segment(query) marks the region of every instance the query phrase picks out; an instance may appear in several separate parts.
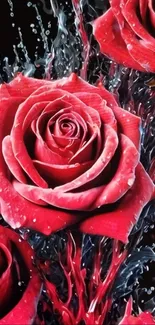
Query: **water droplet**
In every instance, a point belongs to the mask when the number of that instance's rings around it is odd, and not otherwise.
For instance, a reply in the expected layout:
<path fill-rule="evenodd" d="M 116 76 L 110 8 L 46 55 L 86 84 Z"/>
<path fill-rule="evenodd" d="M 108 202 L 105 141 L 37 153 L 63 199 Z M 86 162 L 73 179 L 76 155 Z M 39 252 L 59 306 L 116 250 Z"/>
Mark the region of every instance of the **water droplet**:
<path fill-rule="evenodd" d="M 37 34 L 37 30 L 34 28 L 33 27 L 32 32 L 35 34 Z"/>
<path fill-rule="evenodd" d="M 20 222 L 17 222 L 16 225 L 17 228 L 20 228 L 21 226 Z"/>
<path fill-rule="evenodd" d="M 46 54 L 49 50 L 48 45 L 48 41 L 45 31 L 43 24 L 42 19 L 39 13 L 39 11 L 37 7 L 38 6 L 34 4 L 33 7 L 35 9 L 37 17 L 36 15 L 36 19 L 38 20 L 38 24 L 40 28 L 40 33 L 44 46 L 44 50 L 45 48 Z M 37 32 L 33 32 L 36 34 L 37 34 Z"/>
<path fill-rule="evenodd" d="M 48 30 L 46 30 L 45 34 L 48 36 L 50 33 L 50 31 Z"/>
<path fill-rule="evenodd" d="M 127 48 L 128 50 L 132 50 L 132 45 L 131 44 L 127 44 Z"/>
<path fill-rule="evenodd" d="M 152 292 L 151 288 L 147 290 L 147 294 L 150 295 L 152 294 Z"/>
<path fill-rule="evenodd" d="M 134 182 L 134 178 L 129 178 L 127 182 L 128 185 L 131 186 L 132 186 Z"/>

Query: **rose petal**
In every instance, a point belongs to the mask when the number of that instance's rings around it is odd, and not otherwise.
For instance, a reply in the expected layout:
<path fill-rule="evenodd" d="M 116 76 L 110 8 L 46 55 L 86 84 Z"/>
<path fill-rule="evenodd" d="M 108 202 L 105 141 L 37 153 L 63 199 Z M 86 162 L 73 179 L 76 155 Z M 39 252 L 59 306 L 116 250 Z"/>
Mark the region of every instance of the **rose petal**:
<path fill-rule="evenodd" d="M 63 97 L 63 100 L 67 101 L 73 108 L 74 106 L 74 111 L 76 112 L 83 117 L 85 121 L 89 122 L 90 120 L 90 123 L 92 118 L 99 128 L 101 125 L 101 121 L 99 113 L 94 109 L 90 106 L 90 107 L 87 106 L 72 93 L 66 92 L 68 91 L 58 89 L 54 89 L 53 85 L 50 86 L 44 86 L 40 88 L 30 96 L 26 102 L 26 106 L 32 105 L 31 101 L 35 100 L 40 101 L 47 99 L 52 100 L 52 96 L 54 100 L 58 97 Z M 43 111 L 46 112 L 46 110 Z M 96 89 L 97 91 L 97 86 Z"/>
<path fill-rule="evenodd" d="M 51 233 L 69 225 L 77 223 L 83 216 L 77 216 L 73 213 L 70 213 L 53 209 L 46 208 L 38 206 L 26 200 L 20 195 L 16 192 L 11 184 L 8 180 L 6 174 L 2 156 L 0 162 L 0 175 L 1 179 L 0 194 L 1 192 L 0 199 L 0 207 L 1 213 L 5 221 L 10 224 L 12 228 L 28 227 L 41 232 L 47 235 Z M 3 126 L 3 118 L 1 118 L 0 122 Z M 0 135 L 0 141 L 1 139 L 1 133 Z M 1 131 L 1 124 L 0 129 Z"/>
<path fill-rule="evenodd" d="M 141 120 L 138 116 L 134 115 L 129 112 L 124 110 L 121 108 L 117 106 L 113 107 L 113 109 L 115 116 L 117 121 L 120 128 L 121 133 L 125 134 L 134 144 L 136 146 L 137 150 L 140 150 L 140 144 L 141 138 L 140 134 Z"/>
<path fill-rule="evenodd" d="M 7 121 L 7 123 L 5 123 L 1 126 L 1 130 L 2 138 L 6 136 L 7 135 L 9 135 L 14 122 L 14 118 L 17 110 L 18 110 L 18 106 L 22 103 L 23 99 L 23 97 L 12 97 L 14 98 L 9 98 L 1 99 L 0 104 L 1 117 L 0 115 L 1 119 L 3 114 Z"/>
<path fill-rule="evenodd" d="M 102 122 L 109 125 L 115 129 L 113 130 L 117 130 L 117 122 L 115 118 L 115 116 L 113 112 L 106 104 L 105 100 L 103 100 L 103 98 L 97 94 L 93 94 L 84 92 L 82 93 L 75 93 L 76 96 L 87 105 L 91 107 L 92 104 L 94 109 L 95 108 L 98 111 L 101 118 Z"/>
<path fill-rule="evenodd" d="M 68 139 L 68 145 L 64 148 L 60 148 L 58 144 L 58 138 L 56 135 L 52 134 L 51 133 L 50 129 L 51 119 L 48 121 L 47 126 L 44 137 L 47 144 L 50 149 L 55 152 L 60 154 L 61 155 L 65 158 L 71 158 L 76 151 L 77 151 L 81 142 L 81 146 L 82 145 L 85 139 L 87 131 L 87 125 L 86 123 L 80 115 L 74 111 L 73 112 L 74 118 L 76 118 L 83 130 L 83 134 L 80 140 L 80 138 L 73 137 Z M 65 112 L 65 114 L 67 114 L 71 112 L 72 105 L 70 108 L 65 108 L 65 106 L 69 104 L 64 101 L 63 101 L 65 105 L 64 106 L 62 113 Z M 56 118 L 56 116 L 61 113 L 61 111 L 54 115 L 55 120 Z"/>
<path fill-rule="evenodd" d="M 142 19 L 143 24 L 144 26 L 146 22 L 147 12 L 148 4 L 146 0 L 139 0 L 139 6 L 141 19 Z"/>
<path fill-rule="evenodd" d="M 100 50 L 102 53 L 107 55 L 113 59 L 120 64 L 139 70 L 144 70 L 141 65 L 130 56 L 126 47 L 126 45 L 121 35 L 119 26 L 113 12 L 111 8 L 110 9 L 106 11 L 103 15 L 95 20 L 92 25 L 93 27 L 93 33 L 96 39 L 100 46 Z"/>
<path fill-rule="evenodd" d="M 121 0 L 111 0 L 112 11 L 117 19 L 119 25 L 122 38 L 126 44 L 129 53 L 134 60 L 139 63 L 144 70 L 145 71 L 155 71 L 155 69 L 154 52 L 142 45 L 142 40 L 139 40 L 128 24 L 124 20 L 124 18 L 121 12 L 120 1 Z M 131 67 L 135 68 L 135 64 Z M 129 66 L 129 64 L 126 65 Z"/>
<path fill-rule="evenodd" d="M 35 183 L 39 186 L 47 187 L 47 183 L 42 179 L 34 167 L 31 159 L 29 155 L 28 154 L 26 147 L 23 140 L 23 136 L 24 136 L 22 128 L 23 125 L 23 121 L 25 117 L 25 112 L 27 108 L 26 104 L 26 100 L 24 103 L 22 103 L 15 116 L 14 122 L 13 126 L 11 130 L 11 137 L 12 147 L 14 155 L 19 163 L 23 169 L 33 181 Z"/>
<path fill-rule="evenodd" d="M 60 154 L 65 158 L 65 157 L 71 159 L 73 157 L 74 153 L 75 152 L 77 151 L 80 145 L 83 140 L 76 138 L 74 138 L 70 137 L 72 138 L 68 139 L 66 147 L 62 148 L 64 147 L 58 147 L 59 149 Z M 52 138 L 54 140 L 53 143 L 56 143 L 58 146 L 59 141 L 60 143 L 62 142 L 62 138 L 58 137 L 54 136 L 56 135 L 51 135 L 51 138 L 49 139 L 50 143 L 52 142 L 51 139 Z M 56 148 L 52 148 L 53 150 Z M 48 140 L 47 143 L 49 143 Z"/>
<path fill-rule="evenodd" d="M 19 96 L 23 97 L 23 99 L 24 99 L 31 95 L 35 90 L 44 85 L 52 84 L 51 83 L 51 81 L 43 80 L 32 78 L 26 77 L 19 73 L 10 83 L 6 84 L 1 84 L 0 87 L 0 98 L 18 97 Z"/>
<path fill-rule="evenodd" d="M 20 300 L 18 304 L 5 316 L 1 319 L 0 320 L 0 325 L 6 324 L 19 325 L 32 324 L 34 318 L 36 314 L 37 303 L 40 296 L 41 287 L 41 283 L 39 275 L 37 271 L 34 267 L 32 263 L 32 258 L 34 257 L 33 252 L 33 251 L 27 242 L 20 240 L 20 243 L 19 240 L 19 235 L 7 228 L 1 227 L 0 225 L 0 240 L 2 236 L 6 236 L 10 239 L 9 240 L 13 242 L 18 249 L 21 254 L 22 258 L 23 258 L 28 269 L 28 270 L 31 269 L 31 277 L 23 295 Z"/>
<path fill-rule="evenodd" d="M 155 157 L 153 157 L 153 159 L 151 161 L 150 167 L 148 173 L 153 182 L 155 183 Z"/>
<path fill-rule="evenodd" d="M 155 11 L 153 7 L 153 1 L 152 0 L 148 0 L 148 5 L 150 13 L 150 18 L 152 25 L 153 28 L 155 28 Z"/>
<path fill-rule="evenodd" d="M 23 98 L 19 97 L 13 97 L 15 98 L 2 99 L 0 103 L 0 108 L 2 115 L 1 113 L 0 124 L 0 149 L 1 147 L 0 154 L 0 159 L 1 165 L 5 174 L 7 173 L 8 169 L 4 161 L 2 154 L 2 142 L 3 138 L 9 134 L 12 126 L 13 125 L 14 117 L 15 114 L 19 104 L 23 101 Z M 7 122 L 7 123 L 5 122 L 6 120 Z"/>
<path fill-rule="evenodd" d="M 111 107 L 116 106 L 118 104 L 114 97 L 114 95 L 105 89 L 102 83 L 103 82 L 98 82 L 97 87 L 97 93 L 106 101 L 108 106 Z"/>
<path fill-rule="evenodd" d="M 63 153 L 53 140 L 54 140 L 52 135 L 50 138 L 50 143 L 53 144 L 53 149 L 49 144 L 49 140 L 48 142 L 45 135 L 45 143 L 44 140 L 40 135 L 40 126 L 43 126 L 47 122 L 51 115 L 56 113 L 58 109 L 68 107 L 68 103 L 67 103 L 61 99 L 64 97 L 57 99 L 52 102 L 48 103 L 49 102 L 38 103 L 40 104 L 34 104 L 30 109 L 24 120 L 23 131 L 24 129 L 24 132 L 31 122 L 31 126 L 35 135 L 37 138 L 35 148 L 35 156 L 42 161 L 47 162 L 51 161 L 50 162 L 62 164 L 69 162 L 67 161 L 69 160 L 65 158 L 70 158 L 73 154 L 70 152 L 66 150 L 63 155 L 63 163 L 62 161 L 61 154 Z M 37 126 L 36 123 L 36 118 L 39 117 L 37 121 Z M 43 107 L 45 109 L 42 111 Z M 54 154 L 53 152 L 54 149 Z"/>
<path fill-rule="evenodd" d="M 77 151 L 69 161 L 70 164 L 80 163 L 84 163 L 85 161 L 94 160 L 97 158 L 101 148 L 101 139 L 100 130 L 98 127 L 94 126 L 94 130 L 91 130 L 90 139 L 83 144 L 83 146 L 80 146 L 79 150 L 77 150 Z M 97 141 L 96 148 L 94 155 L 93 154 L 93 147 L 95 139 Z"/>
<path fill-rule="evenodd" d="M 86 171 L 92 166 L 93 162 L 88 162 L 80 164 L 70 165 L 56 165 L 46 164 L 36 160 L 33 161 L 33 162 L 39 172 L 44 178 L 48 180 L 48 183 L 50 183 L 52 188 L 59 184 L 65 184 L 65 183 L 73 180 L 80 175 Z M 53 185 L 56 184 L 55 186 Z"/>
<path fill-rule="evenodd" d="M 26 149 L 23 139 L 23 132 L 22 128 L 23 122 L 27 114 L 32 106 L 37 102 L 42 102 L 49 100 L 49 101 L 57 98 L 66 95 L 74 106 L 75 110 L 84 114 L 88 116 L 87 112 L 84 111 L 81 106 L 81 105 L 85 105 L 73 95 L 67 93 L 67 95 L 64 91 L 60 90 L 51 90 L 51 87 L 45 86 L 44 88 L 44 86 L 32 94 L 24 103 L 22 103 L 16 114 L 13 127 L 11 131 L 11 138 L 13 151 L 16 158 L 21 166 L 35 184 L 41 187 L 47 188 L 47 183 L 42 179 L 33 165 L 32 161 Z"/>
<path fill-rule="evenodd" d="M 90 84 L 79 77 L 74 73 L 72 73 L 69 77 L 63 78 L 59 80 L 53 81 L 41 80 L 28 77 L 21 75 L 23 74 L 18 74 L 18 76 L 12 80 L 9 84 L 6 84 L 0 85 L 0 94 L 1 98 L 6 98 L 14 96 L 22 96 L 24 100 L 24 98 L 26 98 L 39 88 L 43 86 L 50 86 L 52 90 L 53 89 L 63 89 L 71 93 L 75 93 L 75 88 L 77 93 L 78 92 L 85 92 L 99 94 L 103 99 L 107 101 L 108 106 L 118 105 L 113 95 L 106 90 L 100 82 L 97 87 L 90 85 Z M 59 98 L 61 97 L 60 95 Z"/>
<path fill-rule="evenodd" d="M 101 206 L 105 204 L 113 203 L 119 200 L 129 189 L 133 184 L 135 180 L 135 168 L 137 165 L 139 161 L 139 154 L 132 142 L 125 135 L 121 134 L 120 143 L 121 148 L 121 152 L 120 155 L 121 155 L 118 167 L 116 173 L 112 179 L 110 183 L 107 184 L 95 203 L 95 207 Z"/>
<path fill-rule="evenodd" d="M 145 324 L 153 325 L 155 324 L 155 320 L 154 320 L 152 315 L 148 312 L 142 312 L 141 314 L 136 317 L 131 315 L 127 317 L 124 317 L 120 323 L 118 324 L 121 325 L 147 325 Z"/>
<path fill-rule="evenodd" d="M 21 187 L 19 186 L 19 182 L 15 180 L 13 180 L 12 183 L 12 185 L 17 193 L 19 193 L 19 195 L 26 199 L 27 199 L 31 202 L 41 206 L 47 206 L 48 204 L 44 201 L 38 197 L 36 198 L 37 199 L 33 198 L 32 190 L 31 192 L 31 187 L 28 183 L 26 189 L 27 189 L 27 193 L 24 187 L 24 183 L 20 183 L 21 185 Z M 18 212 L 18 207 L 17 210 Z M 25 215 L 24 218 L 25 220 Z"/>
<path fill-rule="evenodd" d="M 112 107 L 114 104 L 116 107 L 117 103 L 114 97 L 110 92 L 105 89 L 101 83 L 100 84 L 99 82 L 97 87 L 90 84 L 79 77 L 74 73 L 72 73 L 69 77 L 54 81 L 52 85 L 52 88 L 61 89 L 65 90 L 70 93 L 80 93 L 83 92 L 95 94 L 101 95 L 100 96 L 107 102 L 108 106 Z M 75 91 L 76 88 L 76 92 Z"/>
<path fill-rule="evenodd" d="M 28 113 L 30 114 L 30 110 L 35 103 L 38 102 L 39 104 L 39 108 L 41 111 L 43 107 L 42 107 L 41 102 L 43 102 L 44 107 L 44 102 L 57 98 L 57 95 L 59 95 L 57 91 L 54 91 L 49 93 L 45 93 L 38 96 L 35 95 L 36 92 L 31 96 L 21 105 L 16 114 L 13 127 L 11 131 L 12 148 L 15 156 L 21 166 L 36 185 L 43 187 L 47 187 L 47 183 L 43 180 L 34 167 L 31 159 L 26 149 L 23 139 L 23 124 L 24 120 Z M 35 109 L 34 113 L 36 114 L 36 106 Z M 61 92 L 62 96 L 59 97 L 62 97 L 63 95 Z"/>
<path fill-rule="evenodd" d="M 52 232 L 67 226 L 68 225 L 73 224 L 79 221 L 82 217 L 78 216 L 78 217 L 71 213 L 60 211 L 53 209 L 49 209 L 35 205 L 21 197 L 14 189 L 12 185 L 7 178 L 6 167 L 2 154 L 2 152 L 0 149 L 0 177 L 1 181 L 0 188 L 0 207 L 1 213 L 5 221 L 13 228 L 28 227 L 36 230 L 48 235 Z M 0 108 L 3 112 L 0 119 L 0 146 L 3 139 L 7 134 L 7 126 L 9 130 L 9 123 L 6 126 L 6 121 L 10 122 L 10 124 L 12 123 L 11 118 L 14 112 L 18 107 L 17 103 L 21 102 L 21 98 L 13 98 L 1 101 Z M 34 222 L 34 220 L 38 222 Z"/>
<path fill-rule="evenodd" d="M 133 308 L 132 299 L 130 298 L 127 303 L 124 317 L 123 318 L 119 324 L 120 325 L 127 325 L 125 324 L 132 325 L 147 325 L 145 324 L 151 325 L 155 324 L 155 321 L 152 316 L 151 313 L 147 312 L 142 312 L 136 317 L 131 315 Z"/>
<path fill-rule="evenodd" d="M 134 60 L 140 64 L 142 68 L 141 71 L 152 72 L 154 72 L 155 70 L 155 63 L 154 59 L 155 53 L 147 48 L 143 45 L 140 42 L 133 33 L 130 29 L 126 28 L 123 32 L 123 38 L 125 41 L 126 42 L 129 54 L 133 57 Z"/>
<path fill-rule="evenodd" d="M 8 248 L 0 241 L 0 249 L 4 252 L 6 260 L 7 260 L 7 267 L 5 271 L 4 271 L 0 277 L 0 305 L 1 311 L 5 306 L 5 305 L 11 294 L 11 291 L 13 280 L 11 272 L 11 268 L 10 270 L 12 263 L 12 257 L 10 253 Z"/>
<path fill-rule="evenodd" d="M 104 127 L 104 135 L 105 141 L 104 148 L 102 152 L 97 160 L 91 168 L 86 172 L 77 178 L 73 181 L 61 186 L 56 187 L 56 190 L 63 192 L 71 191 L 89 182 L 98 176 L 105 168 L 109 163 L 109 162 L 113 156 L 118 145 L 118 138 L 116 132 L 110 126 L 105 124 Z"/>
<path fill-rule="evenodd" d="M 87 219 L 79 224 L 79 228 L 82 232 L 87 233 L 98 235 L 106 236 L 121 240 L 122 242 L 127 243 L 129 234 L 133 226 L 136 222 L 144 206 L 148 203 L 152 196 L 154 190 L 154 186 L 151 180 L 140 163 L 139 163 L 136 169 L 136 180 L 133 186 L 122 199 L 118 206 L 114 211 L 107 213 L 97 214 Z"/>
<path fill-rule="evenodd" d="M 24 134 L 25 132 L 30 125 L 31 125 L 32 121 L 39 117 L 41 113 L 48 104 L 48 101 L 44 101 L 42 102 L 34 103 L 26 115 L 23 121 L 22 122 L 22 128 Z"/>
<path fill-rule="evenodd" d="M 121 0 L 121 7 L 122 13 L 124 17 L 128 23 L 131 29 L 134 31 L 135 35 L 136 35 L 142 39 L 146 47 L 153 51 L 155 50 L 155 40 L 143 26 L 138 19 L 136 9 L 137 11 L 137 5 L 139 4 L 139 0 L 129 0 L 131 1 L 125 0 Z M 113 3 L 115 3 L 115 0 L 111 0 L 111 4 L 113 10 Z M 115 10 L 114 13 L 115 15 Z"/>
<path fill-rule="evenodd" d="M 54 116 L 59 116 L 60 112 L 64 112 L 62 111 L 67 108 L 70 109 L 71 107 L 71 105 L 70 104 L 63 100 L 63 96 L 62 98 L 57 98 L 51 102 L 47 102 L 47 104 L 42 111 L 43 112 L 39 112 L 38 116 L 37 123 L 36 127 L 38 134 L 42 134 L 44 127 L 48 122 L 50 118 L 54 118 Z M 29 110 L 28 115 L 30 115 L 30 121 L 32 122 L 33 118 L 34 120 L 33 113 L 33 108 L 31 109 L 30 107 L 30 112 Z M 56 117 L 55 120 L 56 122 Z"/>
<path fill-rule="evenodd" d="M 99 114 L 96 110 L 91 107 L 86 106 L 86 105 L 72 94 L 66 93 L 64 92 L 66 91 L 58 90 L 57 91 L 57 95 L 59 94 L 64 95 L 64 99 L 66 98 L 69 102 L 74 108 L 74 111 L 81 115 L 84 119 L 85 120 L 89 123 L 90 127 L 96 124 L 99 128 L 101 126 L 101 122 Z M 84 162 L 86 159 L 89 160 L 91 159 L 90 155 L 87 154 L 91 151 L 91 148 L 88 149 L 86 153 L 86 150 L 84 146 L 82 147 L 80 151 L 80 152 L 79 156 L 77 151 L 76 158 L 76 161 L 74 156 L 73 158 L 75 159 L 70 161 L 71 163 L 75 163 Z M 51 88 L 46 86 L 47 87 L 42 87 L 32 95 L 34 96 L 34 95 L 39 97 L 41 92 L 45 93 L 47 94 L 45 95 L 53 93 L 49 89 Z M 87 142 L 86 144 L 86 148 L 88 146 Z M 97 131 L 96 135 L 98 133 Z M 100 138 L 99 141 L 100 143 Z M 77 157 L 78 154 L 78 159 Z"/>
<path fill-rule="evenodd" d="M 53 153 L 51 149 L 49 148 L 47 144 L 44 140 L 40 134 L 39 129 L 38 123 L 36 123 L 36 120 L 33 120 L 31 124 L 31 126 L 32 130 L 36 137 L 36 140 L 34 146 L 34 156 L 35 158 L 40 160 L 43 162 L 48 163 L 63 164 L 68 162 L 68 159 L 62 158 L 60 154 L 56 152 Z M 42 114 L 41 116 L 45 115 L 46 114 Z"/>
<path fill-rule="evenodd" d="M 64 147 L 67 145 L 70 138 L 71 137 L 80 137 L 80 126 L 78 122 L 78 116 L 74 115 L 75 114 L 71 112 L 69 113 L 64 112 L 56 121 L 55 120 L 53 132 L 55 136 L 59 139 L 60 136 L 60 139 L 64 138 L 64 142 L 61 141 L 59 145 Z M 67 127 L 62 126 L 66 123 Z M 52 125 L 54 123 L 51 123 L 51 127 Z M 68 122 L 63 122 L 66 121 Z M 77 120 L 76 118 L 77 116 Z"/>
<path fill-rule="evenodd" d="M 66 146 L 70 147 L 70 142 L 73 140 L 77 140 L 81 138 L 81 142 L 83 143 L 85 139 L 87 131 L 87 125 L 86 123 L 79 114 L 74 111 L 72 113 L 70 110 L 66 109 L 63 109 L 64 113 L 54 122 L 54 118 L 55 116 L 48 121 L 47 128 L 47 132 L 49 132 L 45 134 L 45 138 L 46 137 L 48 142 L 50 142 L 50 138 L 52 134 L 51 135 L 50 128 L 53 122 L 54 124 L 55 122 L 55 127 L 59 128 L 59 124 L 61 124 L 61 120 L 65 118 L 71 119 L 70 120 L 70 124 L 72 120 L 73 125 L 74 123 L 74 128 L 76 125 L 76 134 L 75 131 L 74 129 L 74 131 L 75 135 L 70 132 L 68 135 L 68 133 L 64 135 L 63 134 L 59 134 L 59 130 L 55 132 L 55 130 L 53 130 L 53 137 L 59 141 L 59 137 L 60 139 L 60 143 L 58 142 L 58 146 Z M 62 143 L 62 139 L 64 139 L 65 143 L 65 144 Z"/>
<path fill-rule="evenodd" d="M 27 183 L 27 181 L 22 169 L 18 162 L 14 156 L 12 148 L 11 139 L 10 141 L 10 136 L 6 136 L 3 140 L 2 145 L 2 150 L 3 156 L 5 160 L 6 164 L 10 171 L 17 180 L 22 183 Z"/>
<path fill-rule="evenodd" d="M 93 202 L 98 196 L 101 193 L 103 186 L 90 189 L 86 191 L 84 191 L 77 193 L 64 193 L 50 189 L 44 189 L 33 186 L 26 184 L 22 184 L 17 181 L 14 180 L 13 183 L 14 189 L 29 200 L 36 203 L 37 205 L 40 200 L 40 199 L 49 204 L 56 207 L 60 207 L 62 209 L 79 211 L 84 210 L 82 211 L 91 209 L 92 204 Z"/>
<path fill-rule="evenodd" d="M 32 203 L 25 199 L 15 191 L 13 187 L 1 172 L 1 185 L 0 189 L 1 193 L 0 200 L 0 205 L 1 213 L 5 221 L 10 224 L 12 228 L 17 229 L 15 228 L 26 227 L 31 228 L 47 235 L 51 234 L 51 233 L 73 224 L 77 223 L 83 216 L 76 215 L 70 212 L 57 210 L 53 208 L 45 208 Z M 5 189 L 2 193 L 2 188 Z"/>
<path fill-rule="evenodd" d="M 56 164 L 60 165 L 67 164 L 69 159 L 61 156 L 55 152 L 53 154 L 52 150 L 50 150 L 46 143 L 43 141 L 42 137 L 40 137 L 36 139 L 34 151 L 34 156 L 36 160 L 40 160 L 42 162 L 49 164 Z"/>
<path fill-rule="evenodd" d="M 51 137 L 45 138 L 45 140 L 48 146 L 53 152 L 53 154 L 58 153 L 62 158 L 63 156 L 63 164 L 66 160 L 66 163 L 69 163 L 69 160 L 73 157 L 74 153 L 75 152 L 77 151 L 80 145 L 82 140 L 73 138 L 70 139 L 70 143 L 65 147 L 64 148 L 60 148 L 57 143 L 58 142 L 58 138 L 53 135 L 49 136 Z M 60 141 L 60 138 L 59 139 Z"/>
<path fill-rule="evenodd" d="M 32 161 L 27 152 L 23 139 L 23 122 L 28 112 L 29 116 L 28 122 L 30 119 L 30 110 L 35 103 L 38 102 L 39 104 L 38 111 L 37 109 L 37 114 L 39 113 L 39 109 L 42 110 L 46 101 L 54 99 L 54 101 L 57 97 L 57 96 L 61 97 L 65 94 L 64 93 L 59 91 L 51 91 L 47 93 L 46 92 L 42 94 L 37 96 L 36 94 L 38 90 L 31 96 L 22 104 L 15 117 L 13 128 L 12 127 L 11 134 L 12 146 L 14 154 L 19 163 L 24 170 L 32 180 L 33 182 L 39 186 L 43 187 L 47 187 L 47 183 L 41 178 L 37 171 L 34 167 Z M 31 110 L 32 114 L 36 114 L 36 106 L 34 112 Z M 42 106 L 41 102 L 43 102 L 43 107 Z"/>

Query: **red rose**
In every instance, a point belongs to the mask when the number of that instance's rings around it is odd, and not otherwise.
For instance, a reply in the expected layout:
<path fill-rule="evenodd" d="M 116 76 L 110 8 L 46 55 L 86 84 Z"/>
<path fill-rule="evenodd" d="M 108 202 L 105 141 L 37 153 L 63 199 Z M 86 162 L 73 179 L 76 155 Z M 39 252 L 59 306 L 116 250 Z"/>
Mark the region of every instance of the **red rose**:
<path fill-rule="evenodd" d="M 132 316 L 122 318 L 124 319 L 118 324 L 121 325 L 154 325 L 155 323 L 155 321 L 152 316 L 149 312 L 142 312 L 138 317 Z"/>
<path fill-rule="evenodd" d="M 154 35 L 155 27 L 155 11 L 153 7 L 153 1 L 147 0 L 142 1 L 140 0 L 110 0 L 110 9 L 106 12 L 93 23 L 93 32 L 96 39 L 99 43 L 101 52 L 107 55 L 118 63 L 137 70 L 144 71 L 155 72 L 155 33 Z"/>
<path fill-rule="evenodd" d="M 31 248 L 28 243 L 22 240 L 18 234 L 11 230 L 7 228 L 0 226 L 0 325 L 6 324 L 17 325 L 21 325 L 32 324 L 36 314 L 37 302 L 40 295 L 41 285 L 40 279 L 38 274 L 32 264 L 33 252 Z"/>
<path fill-rule="evenodd" d="M 4 218 L 13 228 L 26 227 L 32 228 L 47 234 L 77 222 L 79 227 L 84 232 L 105 235 L 126 241 L 129 232 L 139 216 L 143 208 L 153 195 L 154 185 L 139 161 L 140 133 L 140 118 L 118 107 L 114 97 L 100 85 L 97 87 L 90 85 L 72 73 L 71 77 L 56 81 L 49 81 L 26 78 L 21 75 L 14 79 L 10 84 L 2 86 L 0 92 L 0 107 L 1 111 L 0 124 L 0 139 L 2 146 L 0 164 L 0 192 L 1 212 Z"/>
<path fill-rule="evenodd" d="M 131 315 L 132 309 L 132 299 L 129 299 L 129 301 L 127 303 L 125 314 L 125 315 L 119 324 L 120 325 L 153 325 L 155 324 L 155 320 L 151 314 L 150 312 L 142 312 L 136 317 Z"/>

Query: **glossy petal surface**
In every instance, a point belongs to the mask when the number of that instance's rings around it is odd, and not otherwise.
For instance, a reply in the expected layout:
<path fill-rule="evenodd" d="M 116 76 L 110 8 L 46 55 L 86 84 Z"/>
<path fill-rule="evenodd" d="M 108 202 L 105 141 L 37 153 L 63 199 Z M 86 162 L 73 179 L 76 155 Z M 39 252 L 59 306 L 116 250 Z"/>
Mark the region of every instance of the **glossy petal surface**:
<path fill-rule="evenodd" d="M 28 324 L 32 324 L 34 319 L 36 315 L 36 311 L 38 300 L 40 296 L 41 282 L 38 274 L 32 263 L 32 258 L 34 257 L 33 252 L 31 248 L 28 243 L 22 240 L 18 234 L 11 230 L 7 228 L 0 226 L 0 267 L 1 271 L 0 282 L 0 303 L 1 313 L 5 314 L 0 318 L 0 324 L 19 324 L 23 325 Z M 18 284 L 25 279 L 21 278 L 23 273 L 20 267 L 25 268 L 25 277 L 27 277 L 24 290 L 22 295 L 19 295 L 20 291 L 21 290 Z M 19 296 L 19 299 L 15 304 L 14 301 Z M 21 267 L 21 260 L 23 264 Z M 17 274 L 15 277 L 15 272 Z M 7 309 L 7 313 L 5 312 Z"/>
<path fill-rule="evenodd" d="M 155 72 L 155 40 L 154 36 L 155 18 L 155 13 L 152 2 L 148 0 L 144 1 L 138 0 L 111 0 L 109 10 L 105 12 L 102 16 L 98 18 L 92 23 L 94 35 L 100 46 L 101 52 L 105 54 L 117 62 L 128 67 L 142 71 Z"/>

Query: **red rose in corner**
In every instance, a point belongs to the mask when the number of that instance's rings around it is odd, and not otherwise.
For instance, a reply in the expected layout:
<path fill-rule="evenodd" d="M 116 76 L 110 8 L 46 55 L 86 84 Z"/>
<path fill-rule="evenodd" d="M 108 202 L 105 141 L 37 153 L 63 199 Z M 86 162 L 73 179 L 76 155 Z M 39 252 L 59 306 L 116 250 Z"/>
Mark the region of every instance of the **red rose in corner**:
<path fill-rule="evenodd" d="M 0 194 L 1 212 L 5 220 L 14 228 L 25 227 L 32 228 L 47 234 L 69 225 L 77 223 L 81 231 L 91 233 L 105 235 L 126 241 L 129 233 L 144 207 L 152 197 L 154 187 L 152 182 L 139 161 L 140 133 L 140 119 L 130 113 L 125 111 L 118 106 L 113 96 L 100 85 L 95 88 L 72 73 L 71 77 L 56 81 L 37 80 L 20 76 L 14 79 L 10 84 L 2 86 L 0 92 L 0 108 L 1 112 L 0 119 L 0 139 L 1 143 L 0 176 Z"/>
<path fill-rule="evenodd" d="M 155 8 L 152 0 L 143 0 L 145 1 L 137 0 L 110 0 L 110 9 L 93 22 L 93 32 L 96 39 L 100 45 L 101 52 L 107 55 L 118 63 L 134 69 L 142 71 L 155 72 Z"/>
<path fill-rule="evenodd" d="M 37 272 L 32 264 L 33 252 L 31 248 L 28 243 L 22 240 L 18 234 L 11 230 L 7 228 L 0 226 L 0 325 L 7 324 L 15 325 L 19 325 L 32 324 L 36 314 L 37 303 L 40 295 L 41 283 Z"/>
<path fill-rule="evenodd" d="M 130 315 L 132 316 L 126 317 L 118 324 L 121 325 L 154 325 L 155 323 L 155 321 L 152 316 L 149 312 L 143 312 L 138 316 L 137 317 Z"/>
<path fill-rule="evenodd" d="M 153 325 L 155 324 L 155 320 L 151 314 L 150 312 L 142 312 L 137 316 L 135 316 L 131 315 L 132 311 L 132 299 L 129 299 L 129 301 L 127 303 L 125 314 L 125 315 L 119 324 L 120 325 Z"/>

